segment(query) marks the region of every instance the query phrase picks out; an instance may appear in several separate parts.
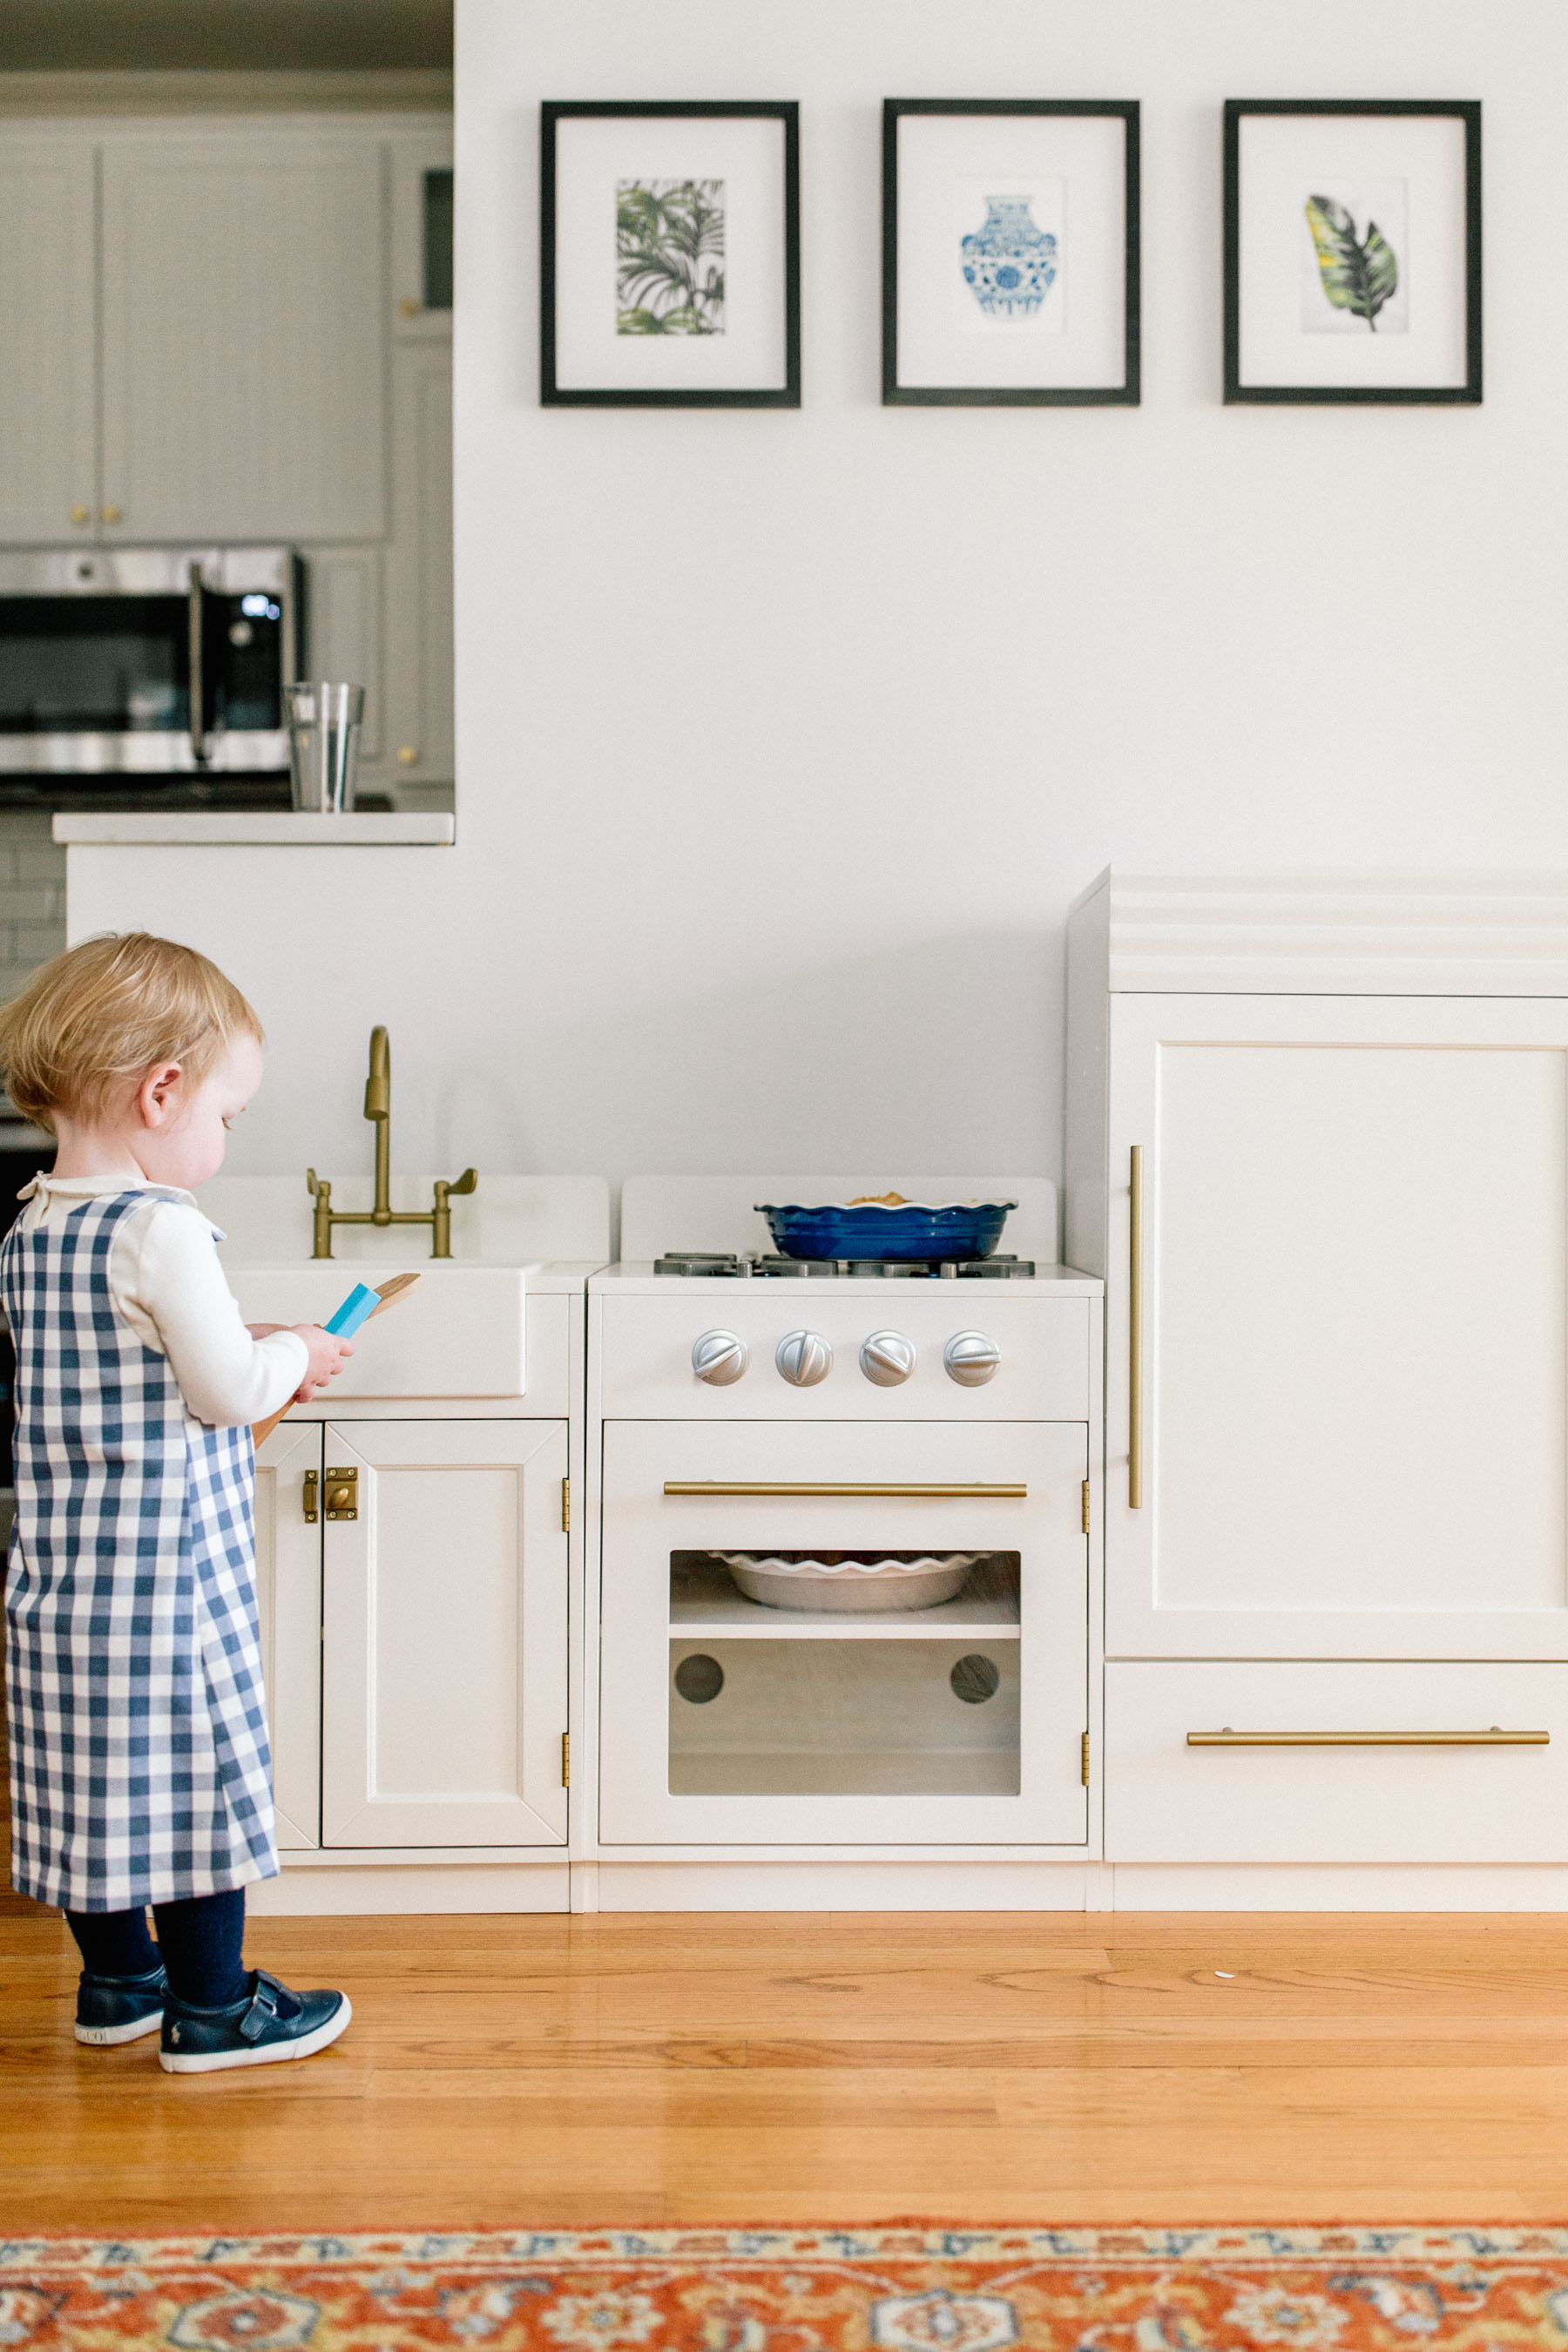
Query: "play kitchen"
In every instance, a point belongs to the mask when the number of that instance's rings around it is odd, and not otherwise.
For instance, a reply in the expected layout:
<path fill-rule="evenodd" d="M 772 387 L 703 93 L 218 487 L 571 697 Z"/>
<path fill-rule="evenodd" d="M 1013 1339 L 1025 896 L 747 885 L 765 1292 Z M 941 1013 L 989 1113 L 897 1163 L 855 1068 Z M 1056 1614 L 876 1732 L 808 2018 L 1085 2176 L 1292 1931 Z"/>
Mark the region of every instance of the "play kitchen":
<path fill-rule="evenodd" d="M 938 1186 L 857 1197 L 855 1186 L 652 1177 L 629 1181 L 623 1195 L 623 1260 L 590 1282 L 590 1458 L 602 1543 L 597 1636 L 600 1787 L 588 1845 L 612 1902 L 615 1861 L 662 1852 L 677 1902 L 707 1857 L 792 1848 L 899 1855 L 958 1846 L 1084 1857 L 1091 1830 L 1085 1779 L 1090 1676 L 1090 1546 L 1098 1435 L 1099 1283 L 1055 1265 L 1055 1192 L 1047 1182 Z"/>

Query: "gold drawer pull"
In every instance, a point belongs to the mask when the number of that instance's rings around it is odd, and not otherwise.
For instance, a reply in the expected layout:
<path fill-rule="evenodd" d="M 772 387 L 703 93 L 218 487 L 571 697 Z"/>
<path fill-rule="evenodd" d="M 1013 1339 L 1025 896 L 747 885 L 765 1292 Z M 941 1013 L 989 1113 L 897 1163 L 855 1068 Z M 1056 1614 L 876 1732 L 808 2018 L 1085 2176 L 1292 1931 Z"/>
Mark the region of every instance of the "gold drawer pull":
<path fill-rule="evenodd" d="M 663 1491 L 667 1497 L 894 1497 L 919 1499 L 1027 1499 L 1026 1484 L 868 1482 L 864 1483 L 747 1481 L 665 1481 Z"/>
<path fill-rule="evenodd" d="M 1195 1731 L 1186 1734 L 1186 1745 L 1201 1748 L 1233 1747 L 1489 1747 L 1546 1746 L 1551 1740 L 1547 1730 L 1510 1730 L 1495 1726 L 1484 1730 L 1289 1731 L 1237 1731 L 1226 1727 L 1218 1731 Z"/>

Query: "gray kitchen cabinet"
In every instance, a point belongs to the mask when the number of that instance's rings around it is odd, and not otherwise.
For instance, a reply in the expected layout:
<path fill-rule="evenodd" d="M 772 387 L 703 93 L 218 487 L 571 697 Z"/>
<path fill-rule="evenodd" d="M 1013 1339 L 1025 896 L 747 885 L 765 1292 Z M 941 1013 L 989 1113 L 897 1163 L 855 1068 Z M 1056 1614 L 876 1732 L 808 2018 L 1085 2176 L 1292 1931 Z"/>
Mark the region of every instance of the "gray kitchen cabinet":
<path fill-rule="evenodd" d="M 305 662 L 315 674 L 355 680 L 366 688 L 361 774 L 367 789 L 443 795 L 453 781 L 451 515 L 451 125 L 437 117 L 37 120 L 0 131 L 0 545 L 291 542 L 306 559 Z"/>
<path fill-rule="evenodd" d="M 382 789 L 385 750 L 383 644 L 384 620 L 384 551 L 372 545 L 305 547 L 306 611 L 305 632 L 307 667 L 313 677 L 357 682 L 365 688 L 360 745 L 360 774 L 364 786 Z"/>
<path fill-rule="evenodd" d="M 450 782 L 454 774 L 452 468 L 452 383 L 450 344 L 431 341 L 395 349 L 393 355 L 393 531 L 387 551 L 386 738 L 393 755 L 387 772 L 393 785 Z"/>
<path fill-rule="evenodd" d="M 68 135 L 43 139 L 7 136 L 0 146 L 0 539 L 17 543 L 58 543 L 94 535 L 99 513 L 95 300 L 95 142 Z"/>
<path fill-rule="evenodd" d="M 269 130 L 221 138 L 184 132 L 105 142 L 102 154 L 102 510 L 110 538 L 375 540 L 385 530 L 382 159 L 374 143 L 343 143 L 320 132 Z"/>
<path fill-rule="evenodd" d="M 393 332 L 400 341 L 437 341 L 450 336 L 452 319 L 453 141 L 450 127 L 432 127 L 394 135 L 388 142 Z"/>

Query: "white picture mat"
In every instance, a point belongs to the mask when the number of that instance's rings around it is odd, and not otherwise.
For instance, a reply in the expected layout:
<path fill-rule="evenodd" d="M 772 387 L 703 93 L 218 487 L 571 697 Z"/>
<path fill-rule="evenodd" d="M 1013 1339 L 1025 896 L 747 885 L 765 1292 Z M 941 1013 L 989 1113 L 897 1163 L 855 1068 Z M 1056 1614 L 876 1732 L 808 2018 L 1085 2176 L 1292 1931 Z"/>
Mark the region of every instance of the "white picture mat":
<path fill-rule="evenodd" d="M 1019 115 L 902 115 L 898 118 L 897 383 L 901 387 L 1118 389 L 1125 384 L 1126 122 L 1122 116 Z M 976 334 L 960 330 L 952 281 L 963 282 L 954 220 L 955 183 L 994 177 L 999 194 L 1018 184 L 1060 180 L 1064 184 L 1061 265 L 1069 291 L 1059 333 Z"/>
<path fill-rule="evenodd" d="M 561 390 L 783 390 L 787 383 L 785 204 L 785 126 L 782 117 L 563 117 L 556 120 L 555 378 Z M 725 183 L 724 332 L 711 336 L 623 336 L 616 334 L 616 185 L 623 181 L 719 179 Z"/>
<path fill-rule="evenodd" d="M 1462 388 L 1467 381 L 1465 121 L 1459 116 L 1243 115 L 1238 125 L 1238 378 L 1241 387 Z M 1342 337 L 1304 332 L 1300 314 L 1300 189 L 1307 181 L 1391 179 L 1407 183 L 1408 327 L 1401 335 Z"/>

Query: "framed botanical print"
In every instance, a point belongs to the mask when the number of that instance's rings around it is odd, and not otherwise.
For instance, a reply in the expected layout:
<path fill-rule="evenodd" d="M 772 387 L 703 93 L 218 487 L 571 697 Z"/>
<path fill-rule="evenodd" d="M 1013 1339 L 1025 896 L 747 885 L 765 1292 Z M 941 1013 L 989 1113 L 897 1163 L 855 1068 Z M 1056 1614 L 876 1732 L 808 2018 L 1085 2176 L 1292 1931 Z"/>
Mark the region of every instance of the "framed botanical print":
<path fill-rule="evenodd" d="M 1139 400 L 1139 107 L 1136 101 L 1031 100 L 887 100 L 883 125 L 882 397 L 885 404 L 1135 404 Z"/>
<path fill-rule="evenodd" d="M 1225 398 L 1227 403 L 1476 404 L 1482 398 L 1480 112 L 1479 101 L 1229 100 L 1225 109 Z"/>
<path fill-rule="evenodd" d="M 800 311 L 798 112 L 795 102 L 545 102 L 542 128 L 542 401 L 547 404 L 619 406 L 798 406 L 800 403 Z"/>

